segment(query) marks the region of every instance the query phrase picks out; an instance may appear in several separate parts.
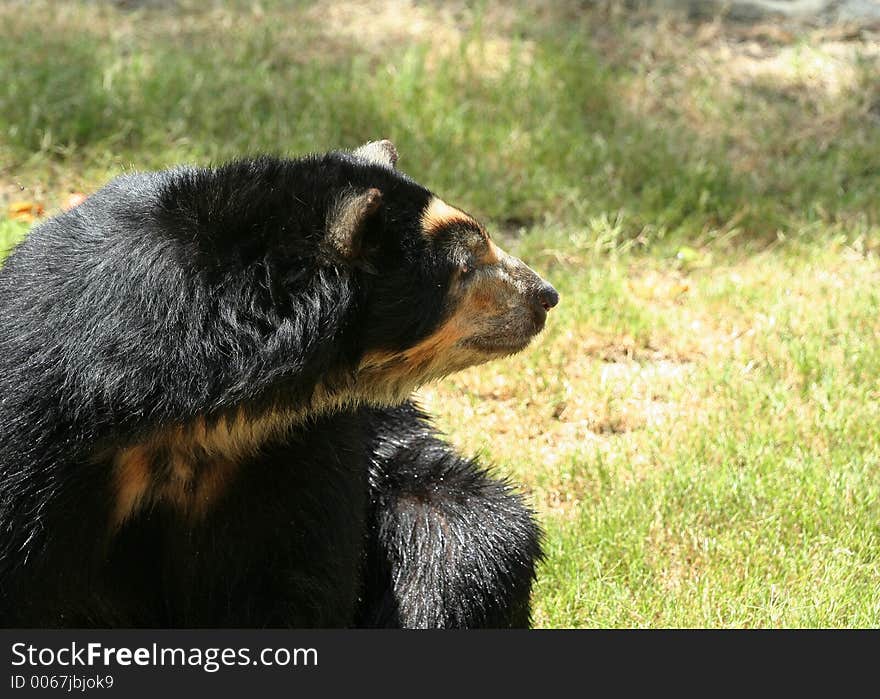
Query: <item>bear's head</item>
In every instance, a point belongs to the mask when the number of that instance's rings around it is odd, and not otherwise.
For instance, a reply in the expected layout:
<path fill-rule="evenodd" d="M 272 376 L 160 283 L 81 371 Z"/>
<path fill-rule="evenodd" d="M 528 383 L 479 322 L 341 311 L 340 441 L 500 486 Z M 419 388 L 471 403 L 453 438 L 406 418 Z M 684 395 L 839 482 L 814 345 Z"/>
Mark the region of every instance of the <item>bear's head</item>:
<path fill-rule="evenodd" d="M 524 263 L 494 244 L 485 227 L 464 211 L 448 203 L 396 170 L 397 151 L 389 141 L 376 141 L 340 157 L 348 160 L 346 186 L 336 193 L 327 211 L 325 241 L 328 261 L 361 270 L 367 291 L 359 344 L 363 348 L 354 388 L 358 400 L 375 404 L 393 404 L 406 398 L 419 385 L 468 367 L 521 351 L 543 329 L 548 311 L 559 303 L 558 292 Z"/>
<path fill-rule="evenodd" d="M 390 141 L 377 141 L 355 150 L 291 160 L 271 158 L 238 161 L 217 169 L 170 172 L 161 210 L 166 229 L 187 243 L 185 259 L 198 261 L 198 281 L 212 284 L 200 293 L 220 311 L 202 314 L 211 325 L 192 325 L 193 343 L 183 343 L 165 330 L 174 323 L 158 322 L 156 344 L 173 340 L 178 346 L 171 379 L 218 375 L 231 363 L 233 382 L 215 401 L 221 408 L 206 409 L 185 420 L 166 420 L 111 452 L 101 451 L 97 459 L 113 459 L 118 499 L 112 522 L 116 527 L 148 503 L 162 501 L 194 516 L 206 511 L 222 492 L 238 464 L 293 427 L 321 414 L 365 405 L 388 406 L 402 403 L 422 384 L 471 366 L 523 350 L 543 328 L 548 311 L 558 303 L 558 292 L 521 261 L 501 250 L 472 216 L 446 202 L 396 169 L 397 153 Z M 193 354 L 192 345 L 212 349 Z M 175 306 L 188 314 L 186 303 Z"/>

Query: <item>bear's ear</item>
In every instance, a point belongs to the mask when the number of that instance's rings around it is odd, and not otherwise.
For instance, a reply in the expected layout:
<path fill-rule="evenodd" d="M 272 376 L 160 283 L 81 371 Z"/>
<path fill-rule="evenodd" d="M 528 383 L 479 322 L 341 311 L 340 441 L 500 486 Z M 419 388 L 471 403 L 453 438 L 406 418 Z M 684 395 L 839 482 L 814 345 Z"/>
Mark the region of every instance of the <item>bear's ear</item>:
<path fill-rule="evenodd" d="M 369 142 L 356 149 L 353 154 L 358 157 L 363 158 L 373 163 L 383 165 L 394 168 L 398 160 L 398 153 L 391 141 L 386 139 L 382 140 Z"/>
<path fill-rule="evenodd" d="M 369 222 L 375 217 L 382 207 L 383 199 L 381 191 L 375 187 L 362 191 L 348 191 L 339 197 L 330 210 L 327 220 L 326 241 L 335 257 L 348 261 L 354 261 L 361 254 L 363 234 Z"/>

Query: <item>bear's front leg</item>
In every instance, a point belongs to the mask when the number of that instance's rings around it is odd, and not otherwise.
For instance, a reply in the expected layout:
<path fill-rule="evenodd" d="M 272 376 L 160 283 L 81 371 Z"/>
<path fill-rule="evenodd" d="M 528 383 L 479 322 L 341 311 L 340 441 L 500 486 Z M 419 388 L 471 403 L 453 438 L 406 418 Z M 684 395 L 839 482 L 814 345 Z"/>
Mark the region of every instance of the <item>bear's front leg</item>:
<path fill-rule="evenodd" d="M 541 558 L 540 531 L 530 510 L 505 482 L 491 478 L 475 461 L 461 458 L 449 445 L 440 440 L 424 414 L 410 403 L 399 408 L 371 411 L 373 430 L 373 466 L 371 474 L 372 514 L 363 597 L 359 625 L 416 628 L 527 627 L 530 623 L 530 595 L 536 564 Z"/>

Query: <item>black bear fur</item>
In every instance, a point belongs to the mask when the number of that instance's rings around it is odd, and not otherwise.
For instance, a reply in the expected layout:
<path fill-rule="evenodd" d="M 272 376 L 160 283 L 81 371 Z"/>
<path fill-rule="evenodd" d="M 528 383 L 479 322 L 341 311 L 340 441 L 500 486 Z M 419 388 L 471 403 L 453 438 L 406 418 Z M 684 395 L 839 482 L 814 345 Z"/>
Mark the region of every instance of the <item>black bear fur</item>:
<path fill-rule="evenodd" d="M 38 225 L 0 268 L 0 626 L 157 627 L 504 627 L 529 625 L 529 593 L 540 552 L 540 529 L 520 496 L 444 443 L 407 396 L 419 384 L 476 363 L 520 351 L 541 328 L 557 293 L 522 263 L 496 248 L 480 225 L 395 169 L 396 153 L 388 142 L 375 142 L 355 151 L 287 159 L 261 156 L 207 169 L 185 168 L 119 177 L 73 209 Z"/>

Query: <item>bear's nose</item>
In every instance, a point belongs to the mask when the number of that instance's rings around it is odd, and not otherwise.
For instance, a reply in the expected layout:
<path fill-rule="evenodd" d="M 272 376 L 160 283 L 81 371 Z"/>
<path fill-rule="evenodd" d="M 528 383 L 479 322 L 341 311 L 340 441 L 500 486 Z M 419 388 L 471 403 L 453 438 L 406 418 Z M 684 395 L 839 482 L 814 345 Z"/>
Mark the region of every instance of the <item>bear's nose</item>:
<path fill-rule="evenodd" d="M 538 303 L 542 306 L 545 311 L 548 311 L 559 303 L 559 295 L 553 286 L 546 282 L 537 290 L 537 297 Z"/>

